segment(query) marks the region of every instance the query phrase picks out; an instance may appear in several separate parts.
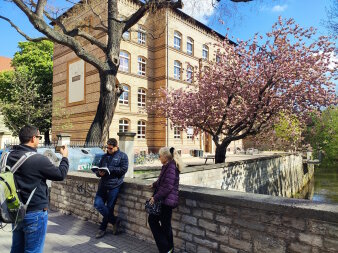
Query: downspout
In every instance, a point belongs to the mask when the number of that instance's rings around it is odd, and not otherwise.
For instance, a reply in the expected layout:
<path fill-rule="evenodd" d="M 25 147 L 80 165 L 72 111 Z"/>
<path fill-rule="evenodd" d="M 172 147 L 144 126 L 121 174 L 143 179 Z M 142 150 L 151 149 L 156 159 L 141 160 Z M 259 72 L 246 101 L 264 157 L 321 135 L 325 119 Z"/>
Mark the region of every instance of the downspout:
<path fill-rule="evenodd" d="M 166 72 L 166 91 L 168 91 L 169 85 L 169 65 L 168 67 L 169 61 L 169 41 L 168 28 L 169 30 L 168 21 L 168 14 L 169 8 L 167 8 L 166 13 L 166 48 L 167 52 L 166 53 L 167 62 L 166 64 L 167 68 Z M 166 123 L 166 146 L 169 147 L 169 120 L 167 116 Z"/>

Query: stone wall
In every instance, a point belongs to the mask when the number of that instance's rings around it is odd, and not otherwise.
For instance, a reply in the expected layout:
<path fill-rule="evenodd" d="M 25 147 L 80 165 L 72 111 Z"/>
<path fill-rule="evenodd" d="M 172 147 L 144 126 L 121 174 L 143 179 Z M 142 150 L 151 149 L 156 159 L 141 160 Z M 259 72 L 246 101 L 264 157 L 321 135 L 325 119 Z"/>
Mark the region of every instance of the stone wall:
<path fill-rule="evenodd" d="M 228 162 L 221 164 L 215 164 L 189 167 L 185 168 L 180 177 L 180 183 L 187 185 L 207 187 L 221 189 L 264 194 L 287 197 L 293 197 L 305 187 L 313 177 L 314 173 L 314 166 L 303 163 L 301 154 L 275 154 L 277 155 L 257 157 L 251 159 L 232 162 Z M 144 175 L 147 178 L 157 177 L 160 172 L 151 172 Z M 136 174 L 136 177 L 141 176 Z"/>
<path fill-rule="evenodd" d="M 172 223 L 175 243 L 175 247 L 183 252 L 189 252 L 193 253 L 200 252 L 208 253 L 225 252 L 237 253 L 248 252 L 300 252 L 304 253 L 311 252 L 338 252 L 338 206 L 311 202 L 306 200 L 291 199 L 279 197 L 206 188 L 182 185 L 180 191 L 180 200 L 179 207 L 174 210 Z M 64 182 L 53 182 L 51 190 L 51 208 L 94 222 L 99 222 L 99 216 L 92 206 L 97 187 L 98 179 L 91 174 L 83 173 L 70 173 Z M 152 192 L 147 186 L 150 181 L 138 179 L 126 179 L 120 194 L 115 211 L 122 219 L 122 227 L 124 232 L 148 241 L 154 241 L 147 223 L 147 215 L 144 210 L 144 202 L 151 196 Z"/>

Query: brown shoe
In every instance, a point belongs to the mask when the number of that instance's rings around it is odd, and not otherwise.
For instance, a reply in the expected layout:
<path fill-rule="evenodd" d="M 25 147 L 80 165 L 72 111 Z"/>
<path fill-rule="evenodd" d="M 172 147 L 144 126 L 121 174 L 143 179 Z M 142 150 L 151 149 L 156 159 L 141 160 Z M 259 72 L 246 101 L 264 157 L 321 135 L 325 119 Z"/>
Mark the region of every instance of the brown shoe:
<path fill-rule="evenodd" d="M 121 221 L 121 219 L 117 217 L 115 223 L 114 225 L 113 223 L 113 235 L 117 235 L 118 234 Z"/>
<path fill-rule="evenodd" d="M 96 239 L 102 238 L 105 234 L 107 232 L 104 230 L 99 230 L 96 235 L 96 237 L 95 235 Z"/>

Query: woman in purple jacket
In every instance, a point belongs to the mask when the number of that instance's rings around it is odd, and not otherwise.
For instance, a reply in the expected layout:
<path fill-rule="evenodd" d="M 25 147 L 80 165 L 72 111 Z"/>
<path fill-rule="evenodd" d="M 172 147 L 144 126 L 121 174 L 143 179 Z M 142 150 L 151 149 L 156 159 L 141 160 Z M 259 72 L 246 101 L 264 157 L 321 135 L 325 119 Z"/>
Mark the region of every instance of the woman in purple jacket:
<path fill-rule="evenodd" d="M 156 215 L 150 214 L 148 218 L 148 222 L 160 253 L 173 253 L 174 251 L 173 236 L 171 224 L 172 210 L 178 206 L 179 178 L 179 174 L 183 166 L 180 156 L 174 148 L 162 147 L 159 152 L 160 157 L 159 158 L 163 165 L 158 180 L 151 185 L 154 190 L 154 196 L 150 200 L 150 204 L 162 200 L 161 215 Z"/>

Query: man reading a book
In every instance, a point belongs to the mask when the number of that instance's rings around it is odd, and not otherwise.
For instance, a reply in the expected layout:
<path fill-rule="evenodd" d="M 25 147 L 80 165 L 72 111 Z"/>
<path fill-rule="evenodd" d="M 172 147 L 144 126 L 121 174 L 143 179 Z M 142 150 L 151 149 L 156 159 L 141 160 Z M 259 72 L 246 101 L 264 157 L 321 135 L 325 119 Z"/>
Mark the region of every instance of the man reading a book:
<path fill-rule="evenodd" d="M 119 150 L 117 140 L 114 138 L 110 138 L 107 142 L 107 153 L 103 155 L 99 165 L 96 175 L 101 178 L 99 183 L 98 190 L 96 194 L 94 202 L 94 206 L 100 213 L 103 217 L 98 233 L 96 234 L 96 238 L 100 238 L 104 236 L 109 222 L 113 225 L 113 234 L 117 233 L 120 220 L 117 216 L 114 216 L 114 208 L 121 185 L 123 184 L 124 176 L 128 169 L 128 156 L 124 153 Z"/>

